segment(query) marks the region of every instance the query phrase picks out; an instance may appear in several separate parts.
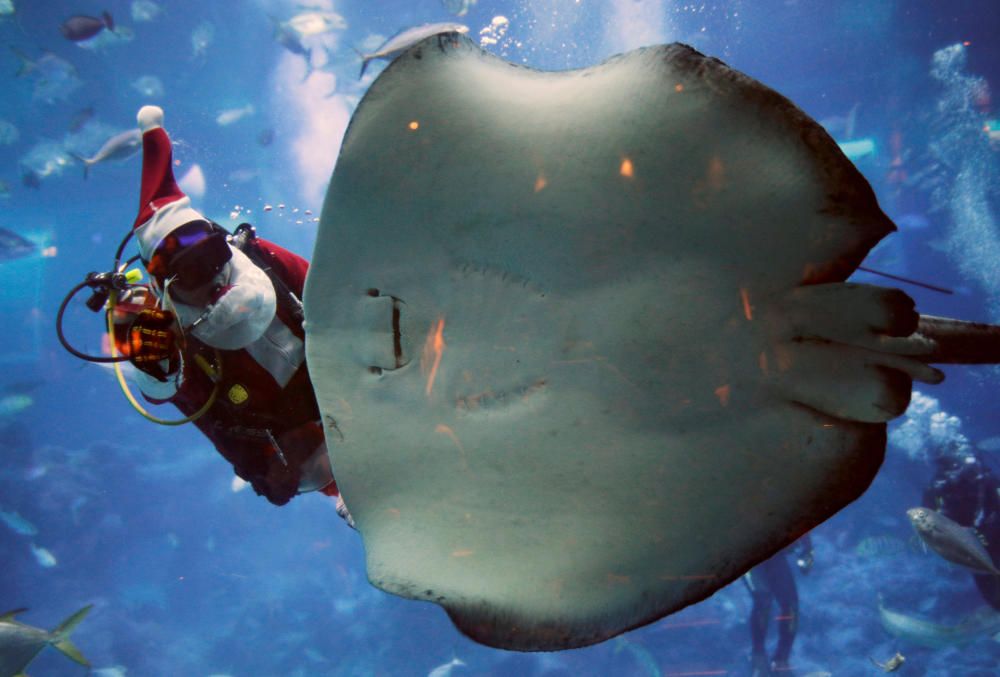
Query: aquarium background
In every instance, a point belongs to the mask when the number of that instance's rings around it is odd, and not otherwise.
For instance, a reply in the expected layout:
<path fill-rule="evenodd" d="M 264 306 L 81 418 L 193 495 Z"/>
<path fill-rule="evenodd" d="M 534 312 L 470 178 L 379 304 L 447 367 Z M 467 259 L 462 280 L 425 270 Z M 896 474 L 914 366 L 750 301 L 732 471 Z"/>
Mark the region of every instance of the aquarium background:
<path fill-rule="evenodd" d="M 198 209 L 228 227 L 250 220 L 262 235 L 309 257 L 325 190 L 349 116 L 385 62 L 374 62 L 360 81 L 357 49 L 366 52 L 400 29 L 425 22 L 462 21 L 487 49 L 512 61 L 543 69 L 579 68 L 639 46 L 680 40 L 721 59 L 783 93 L 827 127 L 864 173 L 900 230 L 875 249 L 865 265 L 953 290 L 951 295 L 904 284 L 924 313 L 1000 322 L 1000 122 L 1000 26 L 997 1 L 775 0 L 689 3 L 667 0 L 396 0 L 33 1 L 0 2 L 0 168 L 0 226 L 34 241 L 36 253 L 0 263 L 0 509 L 0 608 L 29 607 L 19 620 L 50 629 L 86 603 L 95 607 L 72 637 L 100 677 L 190 675 L 201 677 L 424 675 L 458 657 L 453 675 L 748 675 L 749 592 L 739 580 L 702 603 L 595 647 L 558 653 L 522 654 L 487 649 L 461 637 L 438 607 L 388 596 L 366 583 L 361 538 L 338 519 L 331 499 L 307 494 L 278 509 L 248 490 L 234 491 L 231 469 L 192 426 L 165 429 L 142 420 L 123 398 L 111 371 L 70 357 L 57 343 L 53 320 L 65 293 L 91 270 L 106 270 L 137 213 L 140 157 L 97 164 L 85 175 L 76 155 L 91 157 L 110 136 L 133 127 L 139 106 L 160 104 L 175 145 L 176 170 Z M 969 445 L 1000 472 L 998 370 L 949 367 L 944 385 L 920 389 L 908 413 L 893 424 L 886 464 L 866 495 L 812 532 L 816 563 L 808 576 L 797 576 L 802 618 L 791 662 L 796 675 L 866 675 L 881 672 L 871 662 L 903 653 L 905 675 L 996 675 L 1000 645 L 986 634 L 932 649 L 889 634 L 880 622 L 878 604 L 940 624 L 956 625 L 983 605 L 968 574 L 920 548 L 905 516 L 931 475 L 930 459 L 947 442 Z M 276 25 L 306 11 L 336 11 L 347 26 L 301 39 L 310 56 L 293 53 L 275 39 Z M 101 350 L 101 318 L 84 309 L 81 297 L 67 311 L 66 330 L 81 349 Z M 117 27 L 78 44 L 62 37 L 59 24 L 74 14 L 98 15 L 110 11 Z M 28 669 L 34 677 L 87 673 L 51 648 Z M 857 281 L 885 283 L 884 279 L 858 272 Z"/>

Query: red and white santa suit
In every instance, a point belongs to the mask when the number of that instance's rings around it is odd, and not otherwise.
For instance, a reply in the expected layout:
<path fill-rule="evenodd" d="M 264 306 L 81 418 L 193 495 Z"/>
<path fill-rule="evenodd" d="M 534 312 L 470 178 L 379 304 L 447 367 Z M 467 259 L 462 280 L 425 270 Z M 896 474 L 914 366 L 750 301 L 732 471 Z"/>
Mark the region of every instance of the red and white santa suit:
<path fill-rule="evenodd" d="M 181 326 L 188 328 L 182 342 L 180 365 L 162 381 L 144 372 L 136 373 L 140 389 L 151 402 L 171 402 L 186 415 L 197 413 L 216 392 L 214 404 L 194 422 L 246 482 L 275 505 L 283 505 L 300 492 L 318 490 L 335 497 L 339 495 L 330 470 L 319 410 L 305 364 L 304 338 L 300 302 L 308 265 L 306 260 L 266 240 L 249 238 L 250 256 L 230 243 L 232 257 L 223 270 L 224 291 L 209 306 L 188 306 L 171 297 L 168 278 L 153 286 L 164 307 L 175 313 Z M 171 143 L 162 126 L 162 110 L 148 105 L 139 111 L 138 121 L 143 133 L 143 162 L 140 210 L 133 228 L 143 261 L 148 264 L 159 246 L 178 227 L 204 219 L 173 179 Z"/>

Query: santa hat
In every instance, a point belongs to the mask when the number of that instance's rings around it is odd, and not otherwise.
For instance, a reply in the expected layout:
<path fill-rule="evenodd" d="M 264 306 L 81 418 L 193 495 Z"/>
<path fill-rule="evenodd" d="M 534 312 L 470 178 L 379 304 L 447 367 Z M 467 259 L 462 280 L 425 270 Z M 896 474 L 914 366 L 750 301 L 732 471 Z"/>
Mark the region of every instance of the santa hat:
<path fill-rule="evenodd" d="M 139 212 L 133 227 L 142 258 L 148 261 L 160 242 L 174 229 L 191 221 L 205 218 L 190 206 L 190 200 L 180 188 L 174 178 L 172 167 L 172 146 L 168 135 L 162 127 L 163 113 L 161 108 L 154 106 L 144 106 L 138 112 L 137 119 L 143 138 L 143 163 L 140 193 Z"/>

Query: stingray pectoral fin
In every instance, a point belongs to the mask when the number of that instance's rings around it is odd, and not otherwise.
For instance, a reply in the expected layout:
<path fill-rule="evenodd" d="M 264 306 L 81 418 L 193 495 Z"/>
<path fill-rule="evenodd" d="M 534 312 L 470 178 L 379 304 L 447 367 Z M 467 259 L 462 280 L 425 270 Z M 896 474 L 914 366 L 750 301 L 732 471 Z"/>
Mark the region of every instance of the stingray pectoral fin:
<path fill-rule="evenodd" d="M 837 418 L 872 423 L 889 421 L 902 413 L 909 404 L 912 378 L 906 371 L 881 365 L 884 355 L 846 345 L 814 342 L 803 342 L 774 347 L 776 371 L 775 381 L 784 397 Z"/>
<path fill-rule="evenodd" d="M 797 287 L 775 304 L 773 313 L 764 312 L 762 318 L 781 338 L 774 336 L 760 358 L 760 366 L 785 398 L 838 418 L 872 423 L 885 422 L 901 414 L 908 406 L 913 379 L 934 384 L 944 379 L 941 372 L 927 365 L 918 355 L 927 349 L 927 341 L 903 338 L 914 333 L 919 319 L 912 300 L 899 290 L 863 285 L 832 283 Z"/>
<path fill-rule="evenodd" d="M 879 349 L 883 337 L 903 337 L 911 335 L 917 328 L 920 317 L 911 298 L 899 289 L 851 283 L 830 283 L 795 287 L 778 305 L 778 310 L 788 322 L 790 337 L 819 337 L 833 341 Z"/>

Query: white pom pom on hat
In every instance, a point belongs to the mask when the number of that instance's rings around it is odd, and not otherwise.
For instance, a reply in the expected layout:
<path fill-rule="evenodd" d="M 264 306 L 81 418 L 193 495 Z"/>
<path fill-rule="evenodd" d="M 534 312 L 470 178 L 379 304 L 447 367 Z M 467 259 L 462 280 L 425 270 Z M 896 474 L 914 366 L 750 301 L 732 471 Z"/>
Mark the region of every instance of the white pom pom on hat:
<path fill-rule="evenodd" d="M 140 130 L 144 133 L 158 127 L 162 127 L 164 115 L 162 108 L 148 105 L 142 107 L 137 114 L 137 121 Z"/>

